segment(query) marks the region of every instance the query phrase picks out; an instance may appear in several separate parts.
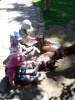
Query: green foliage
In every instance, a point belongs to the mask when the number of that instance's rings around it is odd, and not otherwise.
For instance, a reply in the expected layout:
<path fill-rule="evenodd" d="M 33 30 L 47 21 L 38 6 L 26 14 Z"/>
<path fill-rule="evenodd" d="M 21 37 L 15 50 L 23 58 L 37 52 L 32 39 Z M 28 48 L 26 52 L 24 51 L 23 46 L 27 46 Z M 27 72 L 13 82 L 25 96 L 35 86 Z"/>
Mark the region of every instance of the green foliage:
<path fill-rule="evenodd" d="M 50 25 L 55 25 L 53 24 L 58 25 L 64 25 L 69 23 L 70 21 L 75 19 L 75 0 L 53 0 L 52 5 L 52 11 L 44 11 L 44 1 L 43 0 L 33 0 L 33 2 L 36 1 L 38 4 L 40 6 L 44 21 L 45 21 L 45 28 L 48 29 Z"/>
<path fill-rule="evenodd" d="M 68 41 L 68 37 L 64 35 L 65 36 L 61 36 L 63 37 L 58 39 L 58 40 L 60 43 L 64 43 L 64 42 Z"/>

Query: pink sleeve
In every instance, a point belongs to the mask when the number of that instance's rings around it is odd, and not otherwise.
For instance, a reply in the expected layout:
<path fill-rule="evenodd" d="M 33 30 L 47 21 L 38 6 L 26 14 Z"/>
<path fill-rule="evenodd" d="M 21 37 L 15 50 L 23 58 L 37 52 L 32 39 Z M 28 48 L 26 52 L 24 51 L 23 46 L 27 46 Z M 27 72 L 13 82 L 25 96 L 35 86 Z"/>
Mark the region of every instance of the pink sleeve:
<path fill-rule="evenodd" d="M 8 68 L 7 71 L 7 76 L 11 78 L 14 78 L 17 72 L 18 71 L 14 68 Z"/>

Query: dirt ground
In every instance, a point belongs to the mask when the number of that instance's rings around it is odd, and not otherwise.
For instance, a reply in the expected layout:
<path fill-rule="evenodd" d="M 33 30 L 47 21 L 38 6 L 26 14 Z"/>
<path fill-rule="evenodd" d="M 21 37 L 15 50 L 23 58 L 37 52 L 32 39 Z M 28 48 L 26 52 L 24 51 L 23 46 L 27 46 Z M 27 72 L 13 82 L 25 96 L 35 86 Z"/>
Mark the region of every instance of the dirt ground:
<path fill-rule="evenodd" d="M 44 76 L 44 77 L 43 81 L 39 84 L 39 86 L 43 91 L 47 92 L 49 100 L 75 100 L 75 55 L 71 55 L 73 56 L 65 57 L 62 59 L 58 60 L 58 62 L 56 62 L 56 66 L 58 66 L 56 70 L 52 72 L 42 72 Z M 65 36 L 69 37 L 68 38 L 68 42 L 67 40 L 64 44 L 63 42 L 63 45 L 68 46 L 72 44 L 74 41 L 75 43 L 75 22 L 74 20 L 72 21 L 68 24 L 64 26 L 57 25 L 53 25 L 49 27 L 49 30 L 43 30 L 43 32 L 45 36 L 45 38 L 49 40 L 54 39 L 58 39 L 58 37 L 61 38 Z M 7 99 L 14 100 L 20 100 L 20 99 L 13 99 L 13 97 L 17 97 L 16 96 L 13 92 L 12 94 L 9 90 L 9 92 L 7 92 L 4 94 L 5 93 L 0 93 L 0 98 L 3 100 L 9 100 Z M 31 100 L 26 98 L 25 97 L 27 96 L 23 93 L 25 92 L 26 94 L 28 90 L 29 91 L 32 92 L 32 89 L 34 93 L 35 92 L 35 88 L 31 87 L 32 85 L 30 87 L 26 86 L 25 87 L 24 91 L 21 92 L 24 94 L 24 98 L 24 99 L 22 99 L 22 94 L 16 94 L 19 95 L 18 97 L 20 98 L 21 95 L 21 99 L 21 100 L 26 100 Z M 4 68 L 3 64 L 2 64 L 4 59 L 6 59 L 6 57 L 1 57 L 0 62 L 0 69 Z M 4 52 L 8 53 L 7 52 L 6 49 Z M 3 43 L 4 44 L 5 42 L 1 40 Z M 36 90 L 37 94 L 39 93 Z M 4 18 L 6 18 L 5 16 Z M 4 50 L 3 48 L 2 50 Z M 5 12 L 4 13 L 5 15 Z"/>
<path fill-rule="evenodd" d="M 49 100 L 75 100 L 75 55 L 71 55 L 73 56 L 65 57 L 64 58 L 57 61 L 55 65 L 58 67 L 54 70 L 56 71 L 50 72 L 51 71 L 46 72 L 42 72 L 44 77 L 43 76 L 43 81 L 39 84 L 42 90 L 46 92 L 47 92 Z M 58 35 L 61 39 L 62 35 L 67 35 L 69 39 L 69 41 L 65 42 L 63 45 L 69 46 L 70 45 L 73 43 L 75 38 L 70 36 L 73 36 L 71 35 L 75 36 L 73 35 L 72 31 L 75 32 L 72 30 L 72 26 L 71 28 L 68 27 L 67 29 L 57 25 L 56 26 L 52 26 L 49 30 L 44 30 L 46 36 L 45 36 L 47 40 L 50 40 L 57 39 Z M 46 34 L 49 34 L 47 35 L 51 37 L 52 38 L 48 38 Z M 26 89 L 26 87 L 26 85 L 25 88 L 24 93 Z M 30 87 L 32 87 L 30 86 L 28 87 L 27 88 L 28 89 Z"/>
<path fill-rule="evenodd" d="M 51 72 L 47 71 L 49 72 L 42 72 L 44 77 L 42 82 L 39 84 L 42 90 L 46 92 L 47 92 L 49 100 L 75 100 L 75 55 L 71 55 L 73 56 L 65 57 L 64 58 L 57 61 L 56 63 L 57 69 L 56 67 L 55 71 Z M 75 43 L 75 37 L 73 28 L 72 26 L 74 25 L 69 25 L 69 26 L 67 25 L 64 27 L 57 25 L 53 25 L 55 26 L 51 26 L 49 30 L 44 30 L 44 34 L 47 40 L 51 40 L 56 39 L 59 37 L 61 38 L 62 36 L 67 35 L 68 39 L 69 40 L 62 45 L 68 46 L 72 44 L 74 41 Z M 0 68 L 4 67 L 2 66 L 4 65 L 0 65 Z M 24 92 L 26 90 L 26 86 L 25 88 Z M 50 37 L 50 38 L 47 37 L 51 36 Z M 28 89 L 30 87 L 29 85 Z"/>
<path fill-rule="evenodd" d="M 48 72 L 44 73 L 44 75 L 45 79 L 43 80 L 41 84 L 43 85 L 43 89 L 47 92 L 49 96 L 49 100 L 75 100 L 75 70 L 74 72 L 75 68 L 75 55 L 71 55 L 73 56 L 64 57 L 63 59 L 58 60 L 58 62 L 56 62 L 56 66 L 58 66 L 56 70 L 52 72 Z M 64 36 L 67 36 L 68 37 L 68 41 L 67 41 L 63 43 L 62 42 L 63 46 L 68 46 L 72 44 L 74 41 L 75 43 L 75 37 L 74 28 L 74 24 L 69 24 L 63 27 L 59 25 L 50 26 L 50 28 L 51 29 L 47 30 L 44 31 L 45 35 L 46 36 L 48 40 L 53 39 L 58 39 L 58 37 L 61 38 Z M 52 38 L 48 38 L 49 36 Z"/>
<path fill-rule="evenodd" d="M 42 72 L 44 77 L 43 76 L 43 81 L 39 84 L 41 89 L 45 91 L 46 93 L 47 91 L 48 97 L 49 99 L 47 100 L 75 100 L 75 55 L 70 55 L 72 56 L 64 57 L 64 58 L 57 61 L 55 65 L 56 66 L 58 67 L 54 70 L 56 71 L 49 72 L 51 71 L 46 72 Z M 67 43 L 66 41 L 63 43 L 61 44 L 64 46 L 69 46 L 74 42 L 75 42 L 74 32 L 73 28 L 73 24 L 72 27 L 70 24 L 69 26 L 67 25 L 64 27 L 57 25 L 53 25 L 55 26 L 51 26 L 49 30 L 44 30 L 44 34 L 47 40 L 55 40 L 53 39 L 57 40 L 59 36 L 59 38 L 60 38 L 64 36 L 65 34 L 68 38 L 68 39 Z M 51 36 L 50 37 L 50 38 L 47 37 Z"/>

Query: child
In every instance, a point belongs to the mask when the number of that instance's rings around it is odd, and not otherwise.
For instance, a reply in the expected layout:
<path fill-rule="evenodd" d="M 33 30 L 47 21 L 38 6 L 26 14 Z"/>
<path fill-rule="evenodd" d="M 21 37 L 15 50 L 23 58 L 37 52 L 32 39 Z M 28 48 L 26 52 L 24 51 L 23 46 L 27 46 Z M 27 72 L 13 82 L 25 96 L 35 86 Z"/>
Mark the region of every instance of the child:
<path fill-rule="evenodd" d="M 36 37 L 32 37 L 31 34 L 31 33 L 33 30 L 32 23 L 27 19 L 23 21 L 21 26 L 19 30 L 19 34 L 21 35 L 23 39 L 22 38 L 24 45 L 26 41 L 31 40 L 36 40 Z"/>
<path fill-rule="evenodd" d="M 31 51 L 32 49 L 33 51 L 33 47 L 26 48 L 24 45 L 20 44 L 20 42 L 22 39 L 22 38 L 19 34 L 18 32 L 14 31 L 13 34 L 10 35 L 10 44 L 11 42 L 10 49 L 10 53 L 16 52 L 23 53 L 21 52 L 25 51 L 24 54 Z"/>
<path fill-rule="evenodd" d="M 17 90 L 19 89 L 21 85 L 24 85 L 28 83 L 38 82 L 42 80 L 42 78 L 41 78 L 37 75 L 36 75 L 38 70 L 38 67 L 34 68 L 36 69 L 29 70 L 25 70 L 27 69 L 21 66 L 23 63 L 24 65 L 25 59 L 26 58 L 19 53 L 14 53 L 9 56 L 9 60 L 6 64 L 6 73 L 9 79 L 10 84 Z M 29 76 L 31 75 L 35 75 L 37 76 Z M 33 63 L 32 61 L 31 63 Z"/>

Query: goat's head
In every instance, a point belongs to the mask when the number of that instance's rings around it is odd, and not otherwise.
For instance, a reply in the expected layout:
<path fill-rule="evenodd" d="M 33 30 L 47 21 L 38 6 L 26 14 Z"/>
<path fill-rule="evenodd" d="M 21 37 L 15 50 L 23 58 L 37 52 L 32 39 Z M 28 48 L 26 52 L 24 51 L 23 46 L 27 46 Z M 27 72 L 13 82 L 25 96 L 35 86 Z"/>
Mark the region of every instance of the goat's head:
<path fill-rule="evenodd" d="M 44 41 L 44 35 L 40 34 L 38 34 L 36 35 L 36 39 L 39 43 L 40 42 Z"/>
<path fill-rule="evenodd" d="M 65 56 L 62 49 L 58 49 L 58 51 L 57 49 L 52 58 L 54 60 L 58 60 L 63 58 L 63 56 Z"/>
<path fill-rule="evenodd" d="M 50 60 L 46 62 L 46 65 L 49 70 L 52 71 L 56 69 L 55 64 L 56 60 L 53 60 L 51 57 Z"/>
<path fill-rule="evenodd" d="M 46 71 L 47 66 L 45 62 L 43 61 L 42 61 L 37 65 L 39 66 L 39 70 L 43 70 Z"/>
<path fill-rule="evenodd" d="M 58 60 L 63 58 L 63 57 L 75 54 L 75 42 L 74 44 L 68 47 L 62 47 L 62 48 L 57 50 L 54 54 L 52 58 L 53 59 Z"/>

